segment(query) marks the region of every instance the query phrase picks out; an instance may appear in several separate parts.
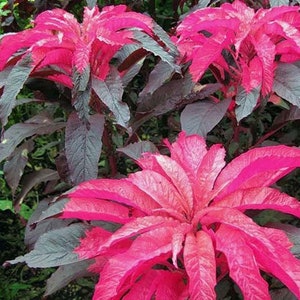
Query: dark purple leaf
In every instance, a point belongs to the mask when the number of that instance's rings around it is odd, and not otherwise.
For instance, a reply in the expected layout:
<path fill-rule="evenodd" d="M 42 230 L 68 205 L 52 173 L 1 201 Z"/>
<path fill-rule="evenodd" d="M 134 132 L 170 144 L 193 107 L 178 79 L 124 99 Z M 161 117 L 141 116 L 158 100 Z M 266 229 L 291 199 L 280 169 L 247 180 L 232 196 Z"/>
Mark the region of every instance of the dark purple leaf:
<path fill-rule="evenodd" d="M 300 108 L 300 88 L 299 84 L 300 72 L 300 67 L 299 63 L 290 64 L 286 63 L 279 63 L 275 72 L 275 75 L 273 89 L 278 95 L 292 104 Z"/>
<path fill-rule="evenodd" d="M 109 109 L 113 114 L 116 119 L 116 122 L 120 125 L 126 128 L 128 124 L 130 117 L 130 112 L 128 107 L 126 103 L 122 101 L 123 89 L 121 78 L 119 76 L 114 70 L 108 76 L 105 81 L 101 81 L 95 77 L 92 78 L 92 87 L 95 92 L 100 99 Z"/>
<path fill-rule="evenodd" d="M 26 123 L 18 123 L 12 126 L 6 130 L 3 136 L 2 140 L 0 144 L 0 162 L 12 154 L 15 149 L 17 145 L 21 143 L 23 139 L 34 135 L 38 135 L 49 134 L 61 129 L 65 127 L 65 122 L 55 122 L 44 116 L 40 116 L 39 120 L 35 117 L 26 121 Z"/>
<path fill-rule="evenodd" d="M 169 63 L 162 61 L 160 61 L 154 68 L 152 72 L 150 73 L 149 78 L 146 85 L 140 94 L 139 97 L 143 97 L 147 95 L 147 94 L 151 94 L 161 86 L 173 75 L 175 71 L 174 67 L 169 64 Z"/>
<path fill-rule="evenodd" d="M 277 124 L 277 125 L 285 123 L 289 121 L 299 120 L 300 118 L 300 108 L 297 107 L 292 105 L 289 110 L 284 110 L 276 117 L 274 121 L 274 125 Z"/>
<path fill-rule="evenodd" d="M 91 260 L 84 260 L 86 261 L 81 261 L 66 265 L 59 267 L 51 276 L 47 281 L 46 291 L 45 292 L 44 296 L 48 296 L 56 292 L 67 285 L 67 284 L 76 279 L 93 275 L 88 271 L 88 267 L 94 262 Z"/>
<path fill-rule="evenodd" d="M 42 170 L 35 171 L 30 173 L 23 177 L 21 181 L 22 188 L 15 201 L 15 206 L 17 206 L 21 204 L 30 190 L 36 185 L 43 182 L 51 181 L 55 180 L 55 181 L 59 179 L 58 173 L 56 171 L 49 169 L 40 169 Z"/>
<path fill-rule="evenodd" d="M 3 168 L 4 172 L 5 179 L 12 191 L 13 196 L 14 195 L 24 171 L 24 169 L 27 163 L 28 159 L 28 153 L 32 151 L 34 148 L 34 142 L 31 140 L 29 140 L 25 142 L 14 151 L 9 158 L 5 163 Z"/>
<path fill-rule="evenodd" d="M 157 89 L 152 95 L 148 94 L 143 97 L 139 99 L 139 104 L 137 109 L 139 113 L 151 112 L 151 115 L 156 116 L 163 114 L 172 110 L 176 108 L 176 107 L 184 98 L 190 94 L 194 86 L 194 84 L 189 76 L 181 79 L 171 81 L 166 83 Z"/>
<path fill-rule="evenodd" d="M 171 65 L 174 65 L 175 56 L 172 52 L 171 54 L 167 51 L 161 46 L 151 37 L 145 33 L 138 30 L 133 30 L 134 39 L 139 43 L 141 44 L 142 48 L 148 51 L 161 58 L 161 60 Z"/>
<path fill-rule="evenodd" d="M 274 289 L 270 290 L 270 295 L 272 300 L 297 300 L 297 297 L 290 291 L 286 288 L 281 288 L 279 289 Z"/>
<path fill-rule="evenodd" d="M 30 56 L 26 56 L 16 64 L 11 71 L 8 76 L 5 84 L 3 93 L 0 99 L 0 119 L 3 126 L 7 123 L 8 116 L 10 115 L 12 110 L 15 105 L 15 100 L 17 96 L 31 72 L 34 66 L 31 64 L 31 60 Z"/>
<path fill-rule="evenodd" d="M 42 235 L 38 240 L 35 245 L 34 250 L 24 256 L 20 256 L 13 260 L 5 262 L 11 264 L 26 262 L 29 267 L 38 268 L 43 268 L 54 267 L 68 264 L 77 262 L 80 260 L 77 254 L 72 251 L 79 246 L 81 238 L 84 237 L 85 233 L 89 228 L 89 225 L 79 224 L 73 224 L 65 228 L 53 230 Z"/>
<path fill-rule="evenodd" d="M 65 143 L 66 155 L 70 172 L 71 181 L 75 184 L 77 184 L 83 181 L 96 178 L 98 173 L 98 162 L 100 157 L 102 145 L 101 139 L 104 127 L 104 115 L 97 114 L 90 116 L 89 123 L 87 123 L 79 119 L 78 115 L 74 112 L 69 117 L 66 128 L 66 141 Z"/>
<path fill-rule="evenodd" d="M 117 151 L 121 152 L 134 160 L 136 160 L 141 157 L 142 154 L 146 152 L 157 153 L 159 153 L 158 149 L 156 147 L 152 142 L 148 141 L 142 141 L 134 143 L 133 143 L 126 146 L 127 147 L 118 148 Z"/>
<path fill-rule="evenodd" d="M 257 103 L 260 93 L 260 86 L 259 88 L 255 88 L 248 92 L 242 87 L 238 87 L 238 92 L 236 96 L 236 102 L 237 106 L 235 110 L 236 116 L 238 122 L 249 115 L 254 109 Z"/>
<path fill-rule="evenodd" d="M 226 99 L 218 103 L 214 103 L 216 102 L 205 100 L 207 101 L 201 101 L 187 105 L 182 112 L 180 119 L 183 132 L 184 130 L 188 135 L 194 134 L 198 134 L 201 136 L 206 137 L 207 133 L 210 131 L 218 124 L 225 114 L 232 99 Z"/>
<path fill-rule="evenodd" d="M 28 247 L 29 251 L 33 249 L 36 242 L 41 235 L 52 230 L 66 227 L 74 221 L 71 219 L 50 219 L 44 220 L 40 222 L 37 222 L 41 216 L 42 212 L 48 208 L 50 199 L 45 199 L 40 201 L 37 207 L 31 216 L 26 226 L 25 231 L 24 243 Z"/>

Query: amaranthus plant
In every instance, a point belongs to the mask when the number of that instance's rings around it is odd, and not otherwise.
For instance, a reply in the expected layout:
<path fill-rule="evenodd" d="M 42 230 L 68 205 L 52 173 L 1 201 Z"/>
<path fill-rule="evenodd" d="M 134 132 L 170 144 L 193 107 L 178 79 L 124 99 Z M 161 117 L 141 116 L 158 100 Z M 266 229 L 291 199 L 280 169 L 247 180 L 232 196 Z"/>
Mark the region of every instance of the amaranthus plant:
<path fill-rule="evenodd" d="M 261 210 L 270 209 L 300 217 L 300 204 L 298 200 L 270 186 L 300 165 L 300 149 L 281 145 L 258 148 L 248 151 L 226 164 L 224 160 L 226 150 L 217 143 L 208 150 L 204 139 L 197 135 L 187 136 L 182 132 L 173 144 L 166 141 L 172 157 L 154 153 L 146 153 L 136 162 L 143 169 L 123 179 L 106 179 L 92 180 L 81 184 L 55 202 L 41 215 L 40 220 L 51 217 L 66 219 L 74 218 L 92 222 L 89 224 L 73 224 L 66 228 L 52 231 L 41 236 L 30 253 L 18 258 L 10 263 L 25 262 L 31 267 L 45 267 L 75 264 L 67 271 L 75 272 L 77 263 L 91 260 L 89 270 L 100 274 L 100 279 L 95 288 L 94 299 L 184 299 L 216 299 L 215 288 L 218 282 L 228 274 L 239 287 L 245 299 L 270 299 L 268 283 L 260 271 L 279 279 L 296 297 L 300 298 L 300 261 L 290 252 L 293 245 L 283 230 L 260 226 L 246 213 L 250 210 Z"/>
<path fill-rule="evenodd" d="M 234 99 L 235 113 L 238 121 L 249 115 L 260 103 L 266 100 L 278 102 L 278 95 L 292 104 L 300 107 L 299 96 L 294 80 L 300 74 L 298 63 L 300 56 L 300 18 L 298 7 L 281 6 L 268 9 L 260 9 L 256 11 L 240 1 L 236 0 L 232 4 L 226 3 L 218 7 L 213 7 L 198 9 L 184 18 L 177 28 L 177 45 L 183 57 L 183 61 L 191 63 L 189 70 L 195 82 L 199 80 L 209 68 L 213 75 L 223 86 L 224 97 Z"/>

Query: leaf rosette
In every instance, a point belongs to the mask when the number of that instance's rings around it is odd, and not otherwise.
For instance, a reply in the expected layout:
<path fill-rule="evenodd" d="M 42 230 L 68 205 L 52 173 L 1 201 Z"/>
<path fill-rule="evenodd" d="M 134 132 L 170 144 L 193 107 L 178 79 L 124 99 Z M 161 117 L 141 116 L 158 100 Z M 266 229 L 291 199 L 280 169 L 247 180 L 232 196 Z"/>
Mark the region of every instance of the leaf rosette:
<path fill-rule="evenodd" d="M 150 299 L 154 296 L 158 299 L 216 299 L 215 288 L 218 282 L 227 275 L 238 285 L 245 299 L 271 299 L 268 283 L 262 275 L 261 271 L 281 281 L 296 297 L 300 298 L 300 262 L 291 252 L 293 245 L 284 230 L 258 225 L 246 212 L 250 210 L 264 210 L 269 209 L 300 217 L 300 204 L 298 200 L 270 186 L 300 165 L 300 149 L 286 146 L 270 146 L 249 150 L 226 165 L 224 148 L 217 144 L 208 149 L 204 139 L 197 135 L 187 136 L 181 132 L 177 141 L 171 144 L 166 141 L 171 157 L 148 152 L 136 161 L 142 170 L 121 179 L 101 179 L 84 182 L 59 199 L 41 214 L 40 220 L 55 217 L 66 219 L 72 218 L 91 221 L 90 225 L 73 224 L 66 229 L 51 231 L 41 236 L 30 253 L 11 262 L 13 263 L 25 261 L 30 267 L 41 267 L 58 266 L 85 261 L 90 261 L 89 271 L 100 274 L 100 279 L 95 288 L 94 299 Z"/>

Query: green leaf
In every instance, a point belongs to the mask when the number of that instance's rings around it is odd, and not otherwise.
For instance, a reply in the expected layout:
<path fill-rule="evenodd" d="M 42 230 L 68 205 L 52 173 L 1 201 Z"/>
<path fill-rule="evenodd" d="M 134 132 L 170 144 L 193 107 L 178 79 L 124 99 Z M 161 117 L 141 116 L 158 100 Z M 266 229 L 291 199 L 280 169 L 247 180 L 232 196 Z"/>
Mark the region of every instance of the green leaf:
<path fill-rule="evenodd" d="M 0 200 L 0 210 L 2 211 L 7 210 L 11 210 L 9 211 L 14 212 L 13 206 L 12 205 L 12 201 L 8 200 Z"/>

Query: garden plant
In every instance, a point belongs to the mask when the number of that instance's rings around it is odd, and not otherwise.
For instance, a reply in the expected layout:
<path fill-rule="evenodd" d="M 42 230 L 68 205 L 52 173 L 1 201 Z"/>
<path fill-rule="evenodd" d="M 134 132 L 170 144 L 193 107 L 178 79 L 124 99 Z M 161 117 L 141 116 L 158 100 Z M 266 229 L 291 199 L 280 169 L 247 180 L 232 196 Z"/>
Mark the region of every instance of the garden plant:
<path fill-rule="evenodd" d="M 1 132 L 0 157 L 3 195 L 0 200 L 0 205 L 4 218 L 12 211 L 25 228 L 24 244 L 27 249 L 3 260 L 4 271 L 26 265 L 27 271 L 45 269 L 50 277 L 42 288 L 27 299 L 53 298 L 60 289 L 77 280 L 76 299 L 87 299 L 81 294 L 80 278 L 91 278 L 86 281 L 92 292 L 90 298 L 102 300 L 116 299 L 300 299 L 300 293 L 300 130 L 300 14 L 298 1 L 187 1 L 181 0 L 149 1 L 47 1 L 35 2 L 18 0 L 2 5 L 0 47 L 0 112 Z M 5 285 L 6 300 L 20 297 L 21 286 Z"/>

